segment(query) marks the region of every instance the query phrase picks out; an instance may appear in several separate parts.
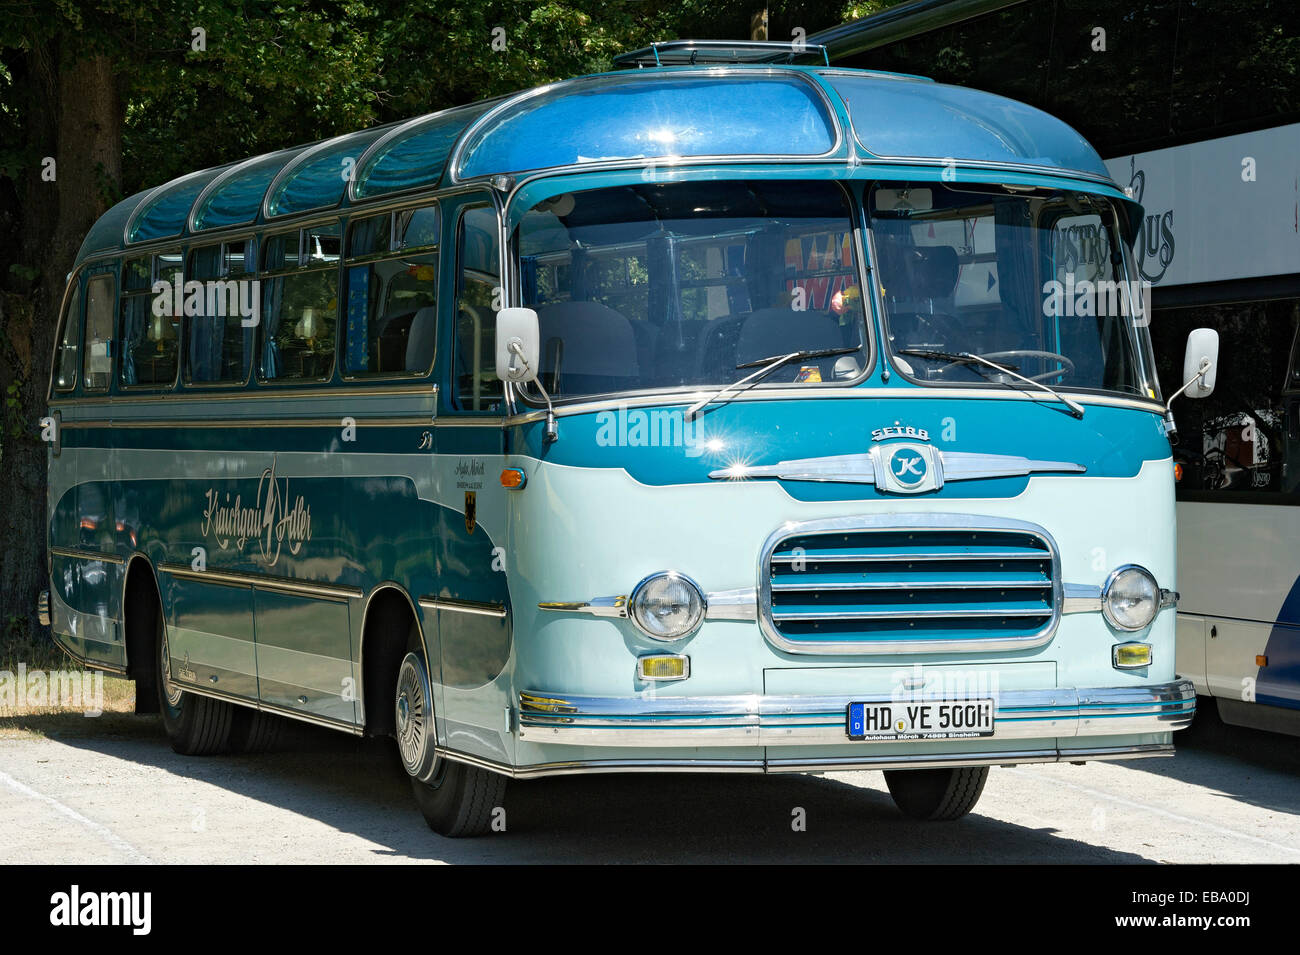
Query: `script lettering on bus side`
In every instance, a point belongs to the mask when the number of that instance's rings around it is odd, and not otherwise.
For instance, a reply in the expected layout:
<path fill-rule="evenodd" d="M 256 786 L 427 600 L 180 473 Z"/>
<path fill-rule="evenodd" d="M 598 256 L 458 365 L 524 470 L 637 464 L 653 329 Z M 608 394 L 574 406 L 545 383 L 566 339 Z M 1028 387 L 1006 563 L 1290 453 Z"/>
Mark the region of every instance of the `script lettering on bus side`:
<path fill-rule="evenodd" d="M 221 550 L 228 550 L 231 544 L 241 552 L 249 538 L 257 539 L 260 553 L 267 566 L 275 566 L 285 544 L 291 554 L 298 555 L 304 542 L 311 539 L 311 512 L 302 495 L 291 498 L 288 478 L 276 478 L 274 462 L 261 474 L 253 506 L 243 506 L 242 495 L 236 494 L 232 500 L 230 492 L 225 492 L 224 499 L 215 487 L 206 492 L 207 505 L 202 513 L 201 533 L 205 537 L 212 536 Z"/>

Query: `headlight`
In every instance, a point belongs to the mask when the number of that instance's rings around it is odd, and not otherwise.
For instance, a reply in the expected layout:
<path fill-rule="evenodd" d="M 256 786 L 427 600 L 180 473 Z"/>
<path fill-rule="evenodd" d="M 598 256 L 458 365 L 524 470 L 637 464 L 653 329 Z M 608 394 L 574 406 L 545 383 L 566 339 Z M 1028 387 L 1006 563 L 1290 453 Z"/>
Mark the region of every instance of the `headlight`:
<path fill-rule="evenodd" d="M 674 640 L 689 634 L 698 627 L 704 616 L 705 602 L 700 588 L 690 579 L 675 572 L 664 572 L 649 576 L 637 585 L 630 596 L 630 616 L 637 627 L 649 637 L 660 640 Z"/>
<path fill-rule="evenodd" d="M 1160 604 L 1160 591 L 1152 573 L 1137 565 L 1127 565 L 1114 570 L 1103 587 L 1102 598 L 1102 609 L 1106 618 L 1114 628 L 1126 631 L 1137 631 L 1149 625 L 1157 614 Z"/>

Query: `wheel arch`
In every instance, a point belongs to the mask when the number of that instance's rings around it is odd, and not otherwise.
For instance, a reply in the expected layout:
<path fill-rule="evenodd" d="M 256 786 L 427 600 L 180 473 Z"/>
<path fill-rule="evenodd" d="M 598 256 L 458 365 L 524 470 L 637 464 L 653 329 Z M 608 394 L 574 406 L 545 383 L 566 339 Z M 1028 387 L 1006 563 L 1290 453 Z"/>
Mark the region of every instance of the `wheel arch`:
<path fill-rule="evenodd" d="M 393 714 L 385 702 L 391 703 L 383 688 L 394 686 L 401 661 L 405 655 L 411 626 L 415 631 L 432 681 L 435 659 L 430 651 L 423 624 L 415 602 L 400 583 L 389 580 L 376 585 L 366 597 L 362 618 L 358 656 L 360 722 L 365 736 L 386 735 L 394 730 Z"/>

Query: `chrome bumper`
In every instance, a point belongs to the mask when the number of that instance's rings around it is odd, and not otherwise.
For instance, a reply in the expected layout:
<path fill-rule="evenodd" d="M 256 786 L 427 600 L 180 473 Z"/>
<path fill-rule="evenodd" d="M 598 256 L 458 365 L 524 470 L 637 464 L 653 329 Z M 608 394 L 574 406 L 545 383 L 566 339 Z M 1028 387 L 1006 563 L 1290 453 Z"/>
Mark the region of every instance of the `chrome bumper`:
<path fill-rule="evenodd" d="M 891 696 L 776 696 L 754 695 L 707 697 L 596 697 L 522 691 L 519 700 L 518 738 L 531 742 L 591 746 L 668 747 L 710 747 L 865 744 L 883 745 L 881 740 L 851 743 L 846 732 L 847 706 L 852 702 L 910 702 Z M 966 738 L 965 742 L 1012 739 L 1051 739 L 1168 732 L 1188 727 L 1195 713 L 1195 689 L 1190 680 L 1152 686 L 1004 691 L 997 694 L 993 736 Z M 930 741 L 908 740 L 916 746 Z"/>

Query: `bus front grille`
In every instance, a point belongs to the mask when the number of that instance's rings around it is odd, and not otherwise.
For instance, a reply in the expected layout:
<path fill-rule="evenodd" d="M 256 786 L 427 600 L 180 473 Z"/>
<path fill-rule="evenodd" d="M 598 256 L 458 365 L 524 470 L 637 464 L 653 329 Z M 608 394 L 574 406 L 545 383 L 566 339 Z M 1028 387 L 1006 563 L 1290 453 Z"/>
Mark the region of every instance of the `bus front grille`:
<path fill-rule="evenodd" d="M 930 515 L 821 521 L 787 526 L 771 538 L 765 551 L 762 596 L 764 629 L 775 644 L 791 652 L 836 653 L 941 651 L 955 649 L 1007 649 L 1045 644 L 1056 625 L 1060 607 L 1059 562 L 1055 545 L 1044 529 L 1018 520 L 994 523 L 970 515 Z"/>

